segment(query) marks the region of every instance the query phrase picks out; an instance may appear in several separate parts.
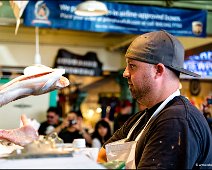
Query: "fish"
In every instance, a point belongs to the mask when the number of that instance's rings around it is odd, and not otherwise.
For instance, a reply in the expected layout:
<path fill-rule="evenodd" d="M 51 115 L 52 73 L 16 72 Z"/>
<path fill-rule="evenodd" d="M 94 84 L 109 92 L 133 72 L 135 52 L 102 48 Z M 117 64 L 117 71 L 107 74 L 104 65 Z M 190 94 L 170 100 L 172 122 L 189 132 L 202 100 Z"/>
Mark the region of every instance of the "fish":
<path fill-rule="evenodd" d="M 6 130 L 2 129 L 0 131 L 0 136 L 1 140 L 11 142 L 14 144 L 21 146 L 24 146 L 31 143 L 39 138 L 39 134 L 38 133 L 29 123 L 27 119 L 26 115 L 22 114 L 24 115 L 21 115 L 21 120 L 23 124 L 23 126 L 19 128 Z"/>
<path fill-rule="evenodd" d="M 70 83 L 68 79 L 61 75 L 65 74 L 65 69 L 59 68 L 53 68 L 40 64 L 34 64 L 36 65 L 29 66 L 24 69 L 23 74 L 23 75 L 17 77 L 6 83 L 1 86 L 0 87 L 0 107 L 7 104 L 11 102 L 25 97 L 34 95 L 35 96 L 44 94 L 50 92 L 54 90 L 58 90 L 68 86 Z"/>

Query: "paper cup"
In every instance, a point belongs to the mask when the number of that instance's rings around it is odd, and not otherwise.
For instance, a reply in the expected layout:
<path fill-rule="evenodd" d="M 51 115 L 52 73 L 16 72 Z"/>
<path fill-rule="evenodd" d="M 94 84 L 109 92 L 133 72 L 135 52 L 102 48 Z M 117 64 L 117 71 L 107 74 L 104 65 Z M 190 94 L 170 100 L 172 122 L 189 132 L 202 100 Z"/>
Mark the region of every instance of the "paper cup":
<path fill-rule="evenodd" d="M 74 139 L 73 142 L 73 147 L 76 148 L 82 148 L 86 147 L 86 144 L 85 139 Z"/>

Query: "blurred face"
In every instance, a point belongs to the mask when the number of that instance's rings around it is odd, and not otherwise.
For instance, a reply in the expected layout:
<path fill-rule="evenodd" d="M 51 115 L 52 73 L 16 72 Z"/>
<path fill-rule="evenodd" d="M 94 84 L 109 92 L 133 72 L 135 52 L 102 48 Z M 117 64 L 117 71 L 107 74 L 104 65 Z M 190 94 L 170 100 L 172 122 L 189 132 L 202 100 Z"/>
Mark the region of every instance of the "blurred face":
<path fill-rule="evenodd" d="M 105 137 L 107 133 L 107 131 L 108 131 L 106 127 L 100 126 L 98 128 L 98 133 L 99 133 L 101 137 Z"/>
<path fill-rule="evenodd" d="M 59 116 L 54 112 L 48 112 L 47 115 L 47 121 L 50 125 L 54 125 L 58 123 L 59 121 Z"/>
<path fill-rule="evenodd" d="M 145 104 L 145 101 L 148 97 L 149 92 L 152 90 L 153 80 L 153 69 L 152 65 L 143 62 L 130 59 L 126 58 L 127 66 L 124 71 L 123 76 L 125 78 L 127 78 L 128 83 L 131 93 L 132 97 L 136 99 L 140 104 Z"/>

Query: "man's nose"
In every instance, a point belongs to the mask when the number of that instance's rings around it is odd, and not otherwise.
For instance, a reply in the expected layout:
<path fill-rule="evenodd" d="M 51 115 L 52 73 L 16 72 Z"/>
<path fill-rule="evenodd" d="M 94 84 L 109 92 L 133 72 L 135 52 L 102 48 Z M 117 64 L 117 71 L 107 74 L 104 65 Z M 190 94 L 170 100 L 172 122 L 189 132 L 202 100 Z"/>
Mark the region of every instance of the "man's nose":
<path fill-rule="evenodd" d="M 127 67 L 126 67 L 123 73 L 123 77 L 125 78 L 129 78 L 130 75 Z"/>

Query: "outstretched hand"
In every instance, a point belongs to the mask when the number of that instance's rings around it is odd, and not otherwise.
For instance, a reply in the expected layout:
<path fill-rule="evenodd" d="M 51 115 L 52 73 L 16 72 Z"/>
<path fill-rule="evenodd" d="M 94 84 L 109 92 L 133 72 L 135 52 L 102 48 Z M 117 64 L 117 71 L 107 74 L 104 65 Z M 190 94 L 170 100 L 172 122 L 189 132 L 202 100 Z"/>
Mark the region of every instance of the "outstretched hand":
<path fill-rule="evenodd" d="M 10 130 L 2 130 L 0 131 L 0 135 L 2 138 L 7 140 L 15 144 L 22 146 L 24 146 L 32 142 L 37 139 L 38 139 L 38 132 L 30 125 L 29 124 L 26 116 L 25 115 L 21 115 L 21 120 L 23 124 L 23 126 L 19 128 Z"/>

